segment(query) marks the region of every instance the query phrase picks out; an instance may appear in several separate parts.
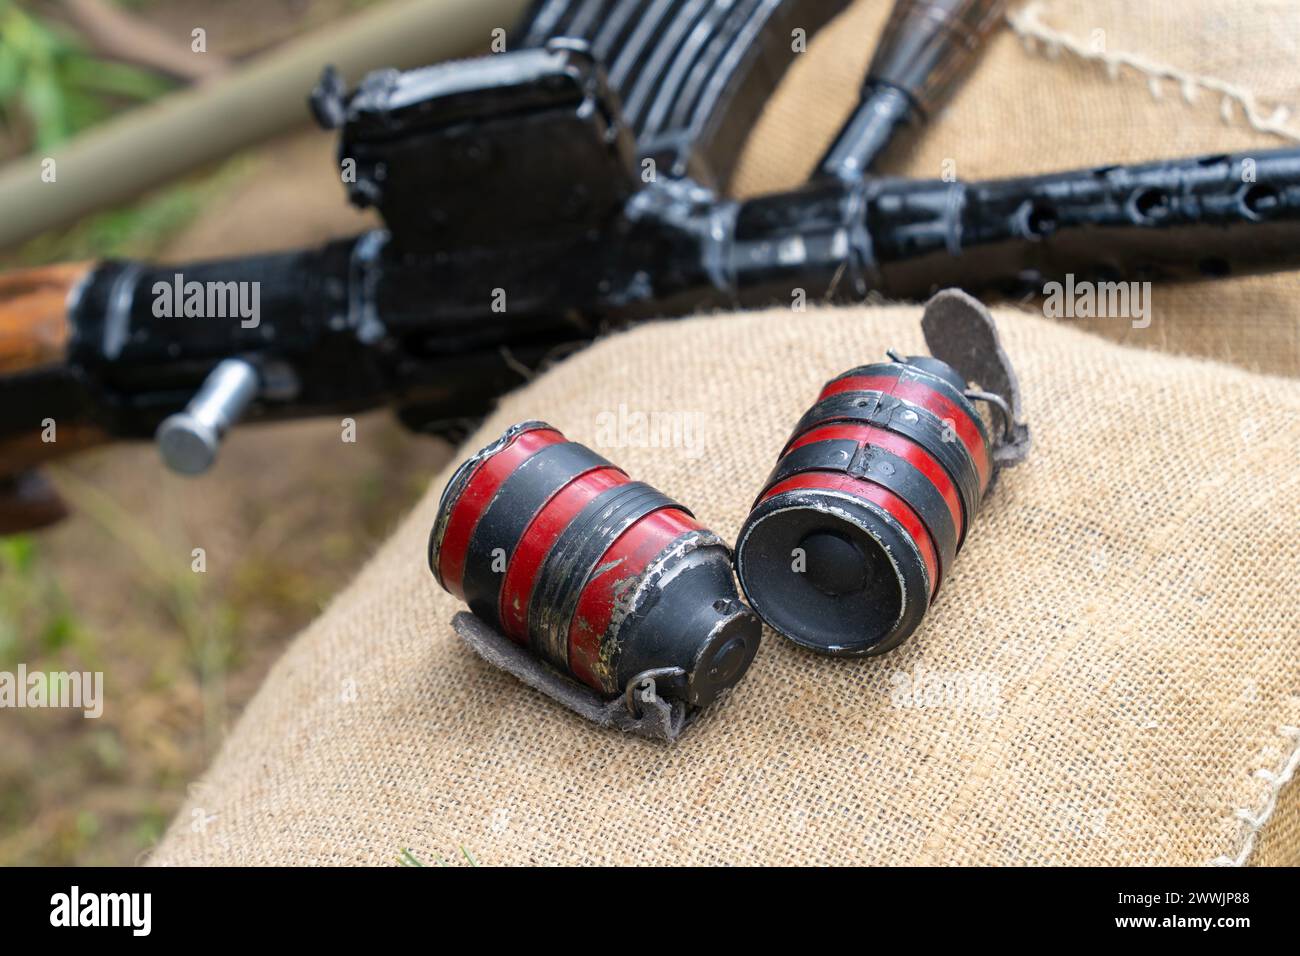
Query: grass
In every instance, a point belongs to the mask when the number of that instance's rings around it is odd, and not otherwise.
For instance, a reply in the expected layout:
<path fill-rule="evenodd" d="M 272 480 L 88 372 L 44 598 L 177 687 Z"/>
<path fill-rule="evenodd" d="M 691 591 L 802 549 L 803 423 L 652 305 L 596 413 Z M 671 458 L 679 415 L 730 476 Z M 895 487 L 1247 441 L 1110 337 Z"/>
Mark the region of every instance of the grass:
<path fill-rule="evenodd" d="M 423 867 L 427 865 L 416 857 L 411 849 L 404 847 L 398 857 L 399 865 L 410 867 Z M 463 845 L 458 848 L 469 867 L 477 867 L 478 863 Z M 454 865 L 435 855 L 434 860 L 436 865 L 444 867 Z"/>
<path fill-rule="evenodd" d="M 58 655 L 65 649 L 78 645 L 84 649 L 85 642 L 75 614 L 53 575 L 39 562 L 37 542 L 29 535 L 18 535 L 0 539 L 0 664 L 9 669 L 23 659 L 23 653 L 33 650 L 42 655 Z"/>
<path fill-rule="evenodd" d="M 218 741 L 227 718 L 221 677 L 233 662 L 233 643 L 239 617 L 237 609 L 221 597 L 207 601 L 202 593 L 205 576 L 183 562 L 175 560 L 174 553 L 145 522 L 125 511 L 111 496 L 67 470 L 62 470 L 58 482 L 60 493 L 73 509 L 90 520 L 131 555 L 143 573 L 140 585 L 171 618 L 172 633 L 181 637 L 188 652 L 186 661 L 195 674 L 203 696 L 204 739 Z"/>
<path fill-rule="evenodd" d="M 18 144 L 47 150 L 125 106 L 155 98 L 173 88 L 175 84 L 151 72 L 89 54 L 77 37 L 56 23 L 49 22 L 11 0 L 0 0 L 0 116 Z"/>

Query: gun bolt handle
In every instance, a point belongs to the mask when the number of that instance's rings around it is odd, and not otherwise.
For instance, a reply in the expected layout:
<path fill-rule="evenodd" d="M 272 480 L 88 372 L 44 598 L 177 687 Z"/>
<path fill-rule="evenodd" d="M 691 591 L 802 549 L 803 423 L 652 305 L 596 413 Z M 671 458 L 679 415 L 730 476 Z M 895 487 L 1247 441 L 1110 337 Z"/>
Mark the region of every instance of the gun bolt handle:
<path fill-rule="evenodd" d="M 214 368 L 185 409 L 166 418 L 157 429 L 156 440 L 164 463 L 174 471 L 194 476 L 203 473 L 213 464 L 222 439 L 227 431 L 240 417 L 258 393 L 260 385 L 259 374 L 250 363 L 241 359 L 225 359 Z"/>

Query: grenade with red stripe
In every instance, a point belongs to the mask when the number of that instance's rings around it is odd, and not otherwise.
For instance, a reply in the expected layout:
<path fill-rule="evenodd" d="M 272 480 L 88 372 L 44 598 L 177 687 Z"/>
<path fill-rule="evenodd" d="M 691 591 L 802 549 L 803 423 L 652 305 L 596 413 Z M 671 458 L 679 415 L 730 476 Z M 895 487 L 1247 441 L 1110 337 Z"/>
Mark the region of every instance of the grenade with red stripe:
<path fill-rule="evenodd" d="M 609 698 L 620 694 L 647 674 L 654 677 L 659 696 L 703 707 L 743 676 L 756 652 L 762 628 L 756 616 L 739 600 L 727 547 L 718 536 L 700 526 L 685 508 L 542 422 L 525 422 L 509 428 L 502 437 L 459 466 L 444 492 L 429 543 L 430 568 L 443 588 L 465 601 L 476 617 L 555 667 Z"/>
<path fill-rule="evenodd" d="M 826 384 L 813 407 L 801 418 L 740 531 L 736 554 L 737 571 L 749 603 L 768 624 L 802 646 L 827 654 L 853 656 L 880 654 L 898 645 L 916 629 L 947 574 L 975 517 L 994 470 L 993 443 L 970 398 L 997 400 L 996 396 L 967 392 L 967 382 L 947 363 L 928 356 L 913 356 L 851 370 Z"/>

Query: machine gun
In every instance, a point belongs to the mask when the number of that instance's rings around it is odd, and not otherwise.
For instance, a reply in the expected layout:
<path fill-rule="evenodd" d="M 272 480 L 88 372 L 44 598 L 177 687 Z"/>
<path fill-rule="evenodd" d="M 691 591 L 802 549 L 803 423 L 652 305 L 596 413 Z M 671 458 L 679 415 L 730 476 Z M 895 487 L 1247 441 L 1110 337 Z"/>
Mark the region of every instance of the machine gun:
<path fill-rule="evenodd" d="M 809 183 L 792 191 L 736 202 L 724 192 L 746 134 L 793 57 L 795 30 L 810 36 L 845 6 L 844 0 L 542 0 L 533 5 L 508 51 L 404 72 L 378 71 L 349 92 L 329 69 L 310 99 L 318 120 L 339 132 L 339 159 L 352 203 L 378 208 L 386 227 L 312 250 L 169 266 L 121 261 L 45 268 L 0 278 L 0 458 L 2 531 L 53 521 L 61 508 L 30 469 L 49 458 L 105 441 L 157 437 L 165 462 L 184 473 L 207 469 L 233 422 L 347 413 L 388 405 L 413 429 L 457 435 L 550 355 L 624 323 L 709 309 L 861 299 L 869 293 L 910 300 L 953 285 L 974 293 L 1023 294 L 1066 276 L 1111 281 L 1203 278 L 1293 268 L 1300 264 L 1300 149 L 1205 157 L 984 182 L 890 180 L 867 175 L 880 155 L 912 134 L 969 67 L 982 39 L 1000 20 L 1001 4 L 984 0 L 902 0 L 896 5 L 855 109 Z M 54 422 L 58 441 L 41 440 Z"/>

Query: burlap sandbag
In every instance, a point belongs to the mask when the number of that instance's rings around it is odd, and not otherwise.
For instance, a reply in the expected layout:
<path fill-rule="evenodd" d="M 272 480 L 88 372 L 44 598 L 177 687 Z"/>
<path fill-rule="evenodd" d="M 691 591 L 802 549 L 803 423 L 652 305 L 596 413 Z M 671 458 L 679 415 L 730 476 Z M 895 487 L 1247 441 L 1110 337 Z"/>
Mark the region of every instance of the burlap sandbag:
<path fill-rule="evenodd" d="M 1294 858 L 1296 785 L 1279 785 L 1300 744 L 1300 628 L 1295 601 L 1300 519 L 1300 384 L 1202 361 L 1125 348 L 1045 319 L 999 311 L 1005 345 L 1019 371 L 1036 445 L 1027 464 L 1002 476 L 926 623 L 904 647 L 878 660 L 838 661 L 803 652 L 768 631 L 749 677 L 671 748 L 592 727 L 480 660 L 461 644 L 447 624 L 458 603 L 437 587 L 426 566 L 426 539 L 449 468 L 358 579 L 279 661 L 153 859 L 160 863 L 390 863 L 407 847 L 423 860 L 458 858 L 461 846 L 482 863 L 1197 863 L 1244 860 L 1260 845 L 1274 862 Z M 786 310 L 649 325 L 599 342 L 509 398 L 468 443 L 477 448 L 516 420 L 537 417 L 596 447 L 612 415 L 669 411 L 691 417 L 703 438 L 676 448 L 602 447 L 607 457 L 691 507 L 704 523 L 731 539 L 792 425 L 828 376 L 894 348 L 922 351 L 918 307 L 792 312 Z"/>
<path fill-rule="evenodd" d="M 1300 4 L 1275 0 L 1040 0 L 1034 3 L 1012 0 L 1009 6 L 1017 29 L 1004 28 L 992 41 L 974 73 L 909 154 L 886 165 L 882 172 L 939 179 L 950 159 L 960 179 L 1000 177 L 1212 153 L 1286 147 L 1300 140 L 1300 72 L 1296 71 Z M 1079 319 L 1080 325 L 1114 340 L 1142 347 L 1206 356 L 1273 373 L 1300 375 L 1300 273 L 1155 288 L 1151 327 L 1138 330 L 1125 318 Z M 816 37 L 797 61 L 754 133 L 736 180 L 736 191 L 746 196 L 802 183 L 856 99 L 864 70 L 890 5 L 886 0 L 861 0 Z"/>

